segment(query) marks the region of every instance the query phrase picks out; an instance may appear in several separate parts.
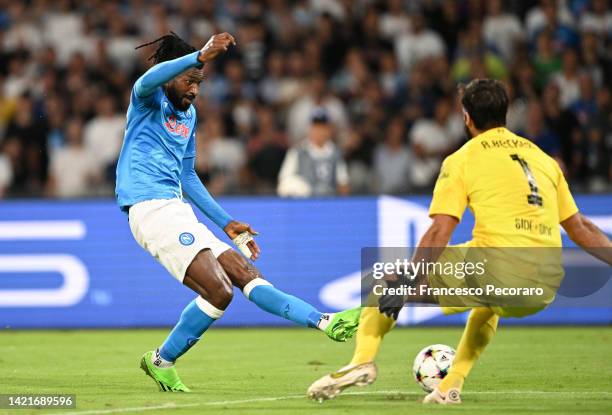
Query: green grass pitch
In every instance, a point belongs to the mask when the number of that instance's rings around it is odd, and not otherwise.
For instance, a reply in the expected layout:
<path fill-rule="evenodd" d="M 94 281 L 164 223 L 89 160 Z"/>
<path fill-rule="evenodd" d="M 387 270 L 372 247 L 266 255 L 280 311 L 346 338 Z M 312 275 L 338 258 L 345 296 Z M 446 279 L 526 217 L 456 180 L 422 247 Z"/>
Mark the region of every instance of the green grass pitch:
<path fill-rule="evenodd" d="M 14 410 L 0 409 L 0 413 L 24 415 L 29 413 L 116 414 L 292 414 L 496 414 L 612 414 L 612 331 L 610 327 L 564 328 L 513 328 L 501 326 L 490 346 L 474 369 L 465 387 L 462 405 L 455 407 L 425 407 L 417 401 L 424 396 L 411 378 L 410 369 L 412 359 L 421 348 L 432 343 L 456 345 L 462 328 L 414 328 L 396 329 L 386 337 L 378 362 L 380 378 L 371 387 L 350 389 L 336 399 L 320 404 L 305 399 L 305 392 L 310 383 L 327 372 L 347 364 L 355 343 L 339 344 L 327 340 L 322 334 L 305 329 L 212 329 L 199 344 L 179 362 L 178 369 L 185 383 L 195 391 L 191 394 L 159 393 L 154 383 L 138 367 L 140 355 L 161 342 L 168 330 L 33 331 L 0 331 L 0 393 L 72 393 L 77 395 L 77 410 Z"/>

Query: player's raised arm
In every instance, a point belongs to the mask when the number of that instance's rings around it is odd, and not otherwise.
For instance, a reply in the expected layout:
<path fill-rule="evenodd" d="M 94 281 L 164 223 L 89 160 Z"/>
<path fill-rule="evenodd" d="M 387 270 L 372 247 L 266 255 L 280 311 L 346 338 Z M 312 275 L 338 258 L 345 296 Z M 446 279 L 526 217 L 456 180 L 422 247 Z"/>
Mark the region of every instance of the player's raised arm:
<path fill-rule="evenodd" d="M 560 223 L 566 231 L 571 240 L 595 257 L 611 265 L 612 265 L 612 243 L 608 237 L 592 222 L 587 218 L 578 212 Z"/>
<path fill-rule="evenodd" d="M 152 67 L 137 80 L 134 86 L 134 90 L 137 96 L 142 98 L 151 95 L 156 89 L 188 69 L 201 66 L 208 62 L 227 50 L 230 45 L 235 44 L 235 40 L 233 36 L 228 33 L 213 35 L 202 49 L 178 58 L 160 63 Z M 142 45 L 137 48 L 147 46 L 158 41 L 159 40 Z M 151 58 L 155 58 L 154 54 Z"/>

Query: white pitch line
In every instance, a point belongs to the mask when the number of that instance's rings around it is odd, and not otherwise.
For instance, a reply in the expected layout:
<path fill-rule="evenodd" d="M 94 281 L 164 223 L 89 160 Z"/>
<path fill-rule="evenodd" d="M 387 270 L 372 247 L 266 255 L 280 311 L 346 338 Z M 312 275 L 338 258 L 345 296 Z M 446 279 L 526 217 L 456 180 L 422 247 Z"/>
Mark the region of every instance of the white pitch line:
<path fill-rule="evenodd" d="M 305 394 L 300 395 L 289 395 L 276 397 L 258 398 L 235 400 L 215 401 L 203 403 L 200 405 L 205 406 L 214 406 L 227 405 L 247 403 L 254 403 L 274 401 L 287 400 L 295 399 L 306 398 Z"/>
<path fill-rule="evenodd" d="M 201 403 L 180 404 L 168 403 L 167 404 L 152 406 L 131 407 L 121 408 L 97 409 L 80 411 L 76 411 L 54 414 L 55 415 L 96 415 L 116 413 L 129 412 L 139 412 L 155 410 L 162 409 L 172 409 L 192 407 L 201 406 Z"/>
<path fill-rule="evenodd" d="M 298 399 L 306 399 L 306 395 L 291 395 L 233 400 L 214 401 L 198 403 L 180 404 L 169 403 L 164 405 L 119 408 L 98 409 L 60 413 L 55 415 L 98 415 L 129 412 L 142 412 L 163 409 L 167 410 L 194 407 L 217 406 L 267 402 Z M 482 391 L 464 392 L 463 395 L 597 395 L 612 396 L 612 391 L 539 391 L 510 390 L 506 391 Z M 394 394 L 406 396 L 424 396 L 425 392 L 416 392 L 393 390 L 382 390 L 380 391 L 361 391 L 345 392 L 341 395 L 357 396 L 360 395 L 383 395 Z"/>

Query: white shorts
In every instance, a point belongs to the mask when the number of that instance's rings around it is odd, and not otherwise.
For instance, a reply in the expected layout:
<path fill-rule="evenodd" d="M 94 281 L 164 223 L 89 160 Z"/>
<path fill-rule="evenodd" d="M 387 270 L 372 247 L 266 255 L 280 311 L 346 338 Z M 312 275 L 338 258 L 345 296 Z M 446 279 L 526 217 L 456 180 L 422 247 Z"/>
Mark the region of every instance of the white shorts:
<path fill-rule="evenodd" d="M 216 258 L 231 247 L 221 241 L 203 224 L 198 221 L 191 206 L 179 199 L 156 199 L 137 203 L 129 209 L 129 222 L 132 233 L 137 242 L 158 261 L 178 280 L 182 282 L 188 267 L 199 252 L 208 248 Z"/>

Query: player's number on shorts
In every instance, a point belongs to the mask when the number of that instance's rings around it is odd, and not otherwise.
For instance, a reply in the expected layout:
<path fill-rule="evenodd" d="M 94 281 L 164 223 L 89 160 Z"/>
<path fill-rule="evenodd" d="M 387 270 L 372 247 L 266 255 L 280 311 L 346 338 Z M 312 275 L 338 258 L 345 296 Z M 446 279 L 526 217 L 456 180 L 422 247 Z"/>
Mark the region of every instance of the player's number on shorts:
<path fill-rule="evenodd" d="M 538 191 L 537 183 L 535 177 L 531 171 L 527 162 L 517 154 L 510 155 L 513 161 L 517 161 L 521 166 L 524 172 L 528 182 L 531 192 L 527 196 L 528 204 L 543 207 L 543 200 Z"/>

